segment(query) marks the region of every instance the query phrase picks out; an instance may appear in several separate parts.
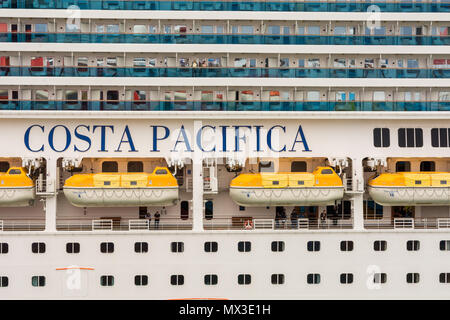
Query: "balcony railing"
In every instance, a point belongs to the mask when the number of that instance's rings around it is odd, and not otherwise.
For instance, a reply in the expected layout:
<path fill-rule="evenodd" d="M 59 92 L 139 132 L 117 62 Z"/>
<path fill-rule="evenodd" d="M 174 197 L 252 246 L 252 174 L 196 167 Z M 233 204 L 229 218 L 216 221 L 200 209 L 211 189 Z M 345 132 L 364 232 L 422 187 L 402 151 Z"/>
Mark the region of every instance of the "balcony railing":
<path fill-rule="evenodd" d="M 208 220 L 205 219 L 203 225 L 205 230 L 241 230 L 245 231 L 258 230 L 312 230 L 335 229 L 353 229 L 353 219 L 327 219 L 323 220 L 303 218 L 291 220 L 292 219 L 244 219 L 222 218 L 215 218 Z"/>
<path fill-rule="evenodd" d="M 364 221 L 364 225 L 366 229 L 393 229 L 398 230 L 407 229 L 445 229 L 450 228 L 450 218 L 393 218 L 391 219 L 372 219 Z"/>
<path fill-rule="evenodd" d="M 158 224 L 153 218 L 152 220 L 144 219 L 122 219 L 119 217 L 116 218 L 98 219 L 91 220 L 85 219 L 80 220 L 76 218 L 70 219 L 71 218 L 58 219 L 56 225 L 58 231 L 106 231 L 104 232 L 113 231 L 143 231 L 180 230 L 192 230 L 192 220 L 184 220 L 173 218 L 161 218 Z"/>
<path fill-rule="evenodd" d="M 124 0 L 10 0 L 0 0 L 0 8 L 52 9 L 65 9 L 71 5 L 76 5 L 84 10 L 178 10 L 223 11 L 287 11 L 326 12 L 334 11 L 349 12 L 366 12 L 370 5 L 377 5 L 382 12 L 450 12 L 450 5 L 448 1 L 418 2 L 414 1 L 362 2 L 353 1 L 347 2 L 307 1 L 303 2 L 289 1 L 188 1 L 170 1 Z"/>
<path fill-rule="evenodd" d="M 7 66 L 0 66 L 0 76 L 78 77 L 191 77 L 196 77 L 217 78 L 221 77 L 272 78 L 437 78 L 450 78 L 450 69 L 428 69 L 424 68 L 392 69 L 336 68 L 246 68 L 224 67 L 203 67 L 199 68 L 177 67 L 160 67 L 156 68 L 144 67 L 45 67 L 28 66 L 26 67 Z"/>
<path fill-rule="evenodd" d="M 142 44 L 146 43 L 181 44 L 253 44 L 276 45 L 439 45 L 450 45 L 450 36 L 421 36 L 399 35 L 306 35 L 240 34 L 158 34 L 98 33 L 35 33 L 10 32 L 6 33 L 0 33 L 0 42 L 62 43 L 138 43 Z"/>
<path fill-rule="evenodd" d="M 49 110 L 90 111 L 450 111 L 450 101 L 416 101 L 412 102 L 392 101 L 379 102 L 361 101 L 334 102 L 330 101 L 310 101 L 306 102 L 294 101 L 228 101 L 224 102 L 216 101 L 142 101 L 81 101 L 73 100 L 61 101 L 51 100 L 45 101 L 31 100 L 0 100 L 0 110 Z"/>

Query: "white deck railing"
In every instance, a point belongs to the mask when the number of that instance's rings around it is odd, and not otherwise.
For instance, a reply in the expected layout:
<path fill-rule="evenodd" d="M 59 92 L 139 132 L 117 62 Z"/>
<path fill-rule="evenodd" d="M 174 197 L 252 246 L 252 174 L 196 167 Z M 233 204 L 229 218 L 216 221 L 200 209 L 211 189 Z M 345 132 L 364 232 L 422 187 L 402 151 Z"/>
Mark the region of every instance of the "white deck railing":
<path fill-rule="evenodd" d="M 440 228 L 450 228 L 450 218 L 438 218 L 437 221 L 437 227 Z"/>
<path fill-rule="evenodd" d="M 113 229 L 113 220 L 111 219 L 102 219 L 98 220 L 92 220 L 92 230 L 98 231 L 101 230 L 109 230 L 109 231 Z"/>
<path fill-rule="evenodd" d="M 140 219 L 136 220 L 129 220 L 128 223 L 129 229 L 130 231 L 135 230 L 148 230 L 149 228 L 149 220 L 147 219 Z"/>
<path fill-rule="evenodd" d="M 3 231 L 3 220 L 0 220 L 0 231 Z"/>
<path fill-rule="evenodd" d="M 394 229 L 401 229 L 410 228 L 414 228 L 414 218 L 394 218 Z"/>

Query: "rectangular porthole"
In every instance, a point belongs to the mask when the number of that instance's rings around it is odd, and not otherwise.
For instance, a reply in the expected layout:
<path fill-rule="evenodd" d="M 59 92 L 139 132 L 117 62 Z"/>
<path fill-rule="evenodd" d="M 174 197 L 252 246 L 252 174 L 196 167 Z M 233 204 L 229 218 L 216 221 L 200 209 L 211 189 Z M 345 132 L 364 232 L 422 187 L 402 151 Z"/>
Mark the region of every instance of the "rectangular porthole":
<path fill-rule="evenodd" d="M 111 182 L 109 181 L 104 181 L 104 185 L 106 186 L 110 186 L 111 184 Z"/>
<path fill-rule="evenodd" d="M 279 181 L 272 181 L 272 184 L 275 185 L 279 185 Z"/>
<path fill-rule="evenodd" d="M 446 185 L 447 183 L 447 181 L 445 180 L 441 180 L 440 183 L 442 185 Z"/>
<path fill-rule="evenodd" d="M 137 181 L 130 181 L 130 185 L 132 186 L 136 186 L 137 185 Z"/>
<path fill-rule="evenodd" d="M 298 181 L 298 185 L 304 185 L 304 181 Z"/>

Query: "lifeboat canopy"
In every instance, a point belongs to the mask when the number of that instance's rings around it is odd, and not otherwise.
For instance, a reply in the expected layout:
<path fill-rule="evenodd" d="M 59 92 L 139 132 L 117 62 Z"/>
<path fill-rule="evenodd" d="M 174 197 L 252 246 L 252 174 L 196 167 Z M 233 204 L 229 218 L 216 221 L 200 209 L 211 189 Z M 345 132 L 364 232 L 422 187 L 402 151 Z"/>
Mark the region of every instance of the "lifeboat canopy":
<path fill-rule="evenodd" d="M 33 181 L 27 174 L 26 168 L 20 167 L 10 167 L 6 173 L 0 173 L 0 207 L 20 207 L 32 205 L 35 198 L 35 185 Z"/>

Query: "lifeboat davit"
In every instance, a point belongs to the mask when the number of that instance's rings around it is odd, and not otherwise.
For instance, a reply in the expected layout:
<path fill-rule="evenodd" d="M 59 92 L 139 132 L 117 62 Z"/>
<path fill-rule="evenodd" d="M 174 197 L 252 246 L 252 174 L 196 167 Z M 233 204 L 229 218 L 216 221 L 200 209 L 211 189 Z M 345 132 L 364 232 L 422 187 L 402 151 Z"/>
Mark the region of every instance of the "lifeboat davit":
<path fill-rule="evenodd" d="M 119 206 L 123 207 L 136 206 L 165 206 L 174 205 L 178 199 L 178 192 L 179 188 L 176 178 L 164 167 L 156 167 L 152 174 L 146 173 L 108 173 L 86 174 L 77 174 L 66 180 L 64 187 L 64 193 L 69 202 L 73 205 L 79 207 L 102 207 Z"/>
<path fill-rule="evenodd" d="M 25 168 L 17 167 L 12 167 L 5 173 L 0 173 L 0 207 L 19 207 L 28 206 L 32 204 L 35 197 L 35 186 L 33 180 L 28 176 Z"/>
<path fill-rule="evenodd" d="M 329 205 L 334 204 L 335 201 L 343 198 L 344 192 L 343 182 L 331 167 L 317 167 L 313 173 L 268 173 L 242 174 L 231 181 L 230 188 L 230 196 L 238 205 L 245 206 L 290 206 Z"/>
<path fill-rule="evenodd" d="M 403 172 L 399 173 L 384 173 L 369 181 L 368 186 L 368 190 L 369 194 L 374 201 L 382 205 L 392 206 L 413 205 L 425 205 L 430 206 L 437 205 L 450 205 L 450 173 L 446 172 Z"/>

